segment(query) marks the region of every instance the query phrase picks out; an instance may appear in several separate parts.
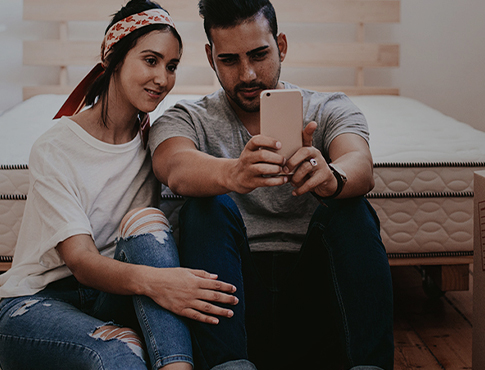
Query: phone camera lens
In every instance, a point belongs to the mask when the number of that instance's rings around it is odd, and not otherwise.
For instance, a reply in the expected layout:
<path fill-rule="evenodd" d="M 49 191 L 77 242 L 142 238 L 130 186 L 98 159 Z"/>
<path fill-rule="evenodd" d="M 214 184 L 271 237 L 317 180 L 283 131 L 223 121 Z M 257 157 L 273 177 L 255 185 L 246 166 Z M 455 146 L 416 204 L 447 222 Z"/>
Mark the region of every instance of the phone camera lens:
<path fill-rule="evenodd" d="M 271 93 L 267 93 L 266 96 L 269 97 L 271 96 Z"/>

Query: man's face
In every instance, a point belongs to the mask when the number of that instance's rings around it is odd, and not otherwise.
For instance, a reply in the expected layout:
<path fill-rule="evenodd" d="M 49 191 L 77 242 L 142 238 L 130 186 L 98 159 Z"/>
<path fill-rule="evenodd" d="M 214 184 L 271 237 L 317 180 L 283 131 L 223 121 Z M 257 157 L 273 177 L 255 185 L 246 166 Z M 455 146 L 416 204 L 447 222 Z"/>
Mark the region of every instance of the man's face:
<path fill-rule="evenodd" d="M 264 16 L 258 15 L 255 19 L 227 29 L 215 28 L 211 29 L 212 47 L 206 44 L 206 51 L 208 59 L 228 97 L 232 106 L 236 106 L 246 112 L 258 112 L 260 107 L 259 97 L 262 90 L 278 88 L 281 64 L 286 54 L 286 38 L 284 34 L 279 34 L 277 43 L 270 31 L 268 23 Z"/>

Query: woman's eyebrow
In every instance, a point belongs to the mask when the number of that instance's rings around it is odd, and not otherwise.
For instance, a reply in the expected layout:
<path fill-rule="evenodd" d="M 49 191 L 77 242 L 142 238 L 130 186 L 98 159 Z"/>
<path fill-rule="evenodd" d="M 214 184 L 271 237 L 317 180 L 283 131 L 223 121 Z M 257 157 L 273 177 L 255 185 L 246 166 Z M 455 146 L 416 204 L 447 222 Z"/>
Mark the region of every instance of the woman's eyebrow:
<path fill-rule="evenodd" d="M 147 49 L 140 52 L 142 54 L 146 53 L 150 53 L 155 55 L 159 58 L 163 60 L 164 58 L 165 60 L 165 56 L 161 53 L 150 49 Z M 174 62 L 178 62 L 181 60 L 178 58 L 173 58 L 172 61 Z"/>

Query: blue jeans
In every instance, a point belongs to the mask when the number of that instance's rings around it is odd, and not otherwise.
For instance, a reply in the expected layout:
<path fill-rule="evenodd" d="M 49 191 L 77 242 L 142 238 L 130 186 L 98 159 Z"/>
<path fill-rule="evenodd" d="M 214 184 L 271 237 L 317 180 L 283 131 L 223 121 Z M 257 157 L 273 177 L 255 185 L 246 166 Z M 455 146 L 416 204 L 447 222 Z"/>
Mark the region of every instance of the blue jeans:
<path fill-rule="evenodd" d="M 79 284 L 72 276 L 50 284 L 42 291 L 32 296 L 3 299 L 0 303 L 0 366 L 1 370 L 18 369 L 147 369 L 155 369 L 173 362 L 180 361 L 193 363 L 190 332 L 184 320 L 171 312 L 164 309 L 146 296 L 122 296 L 104 293 Z M 115 258 L 129 263 L 148 265 L 156 267 L 179 267 L 178 251 L 170 232 L 164 243 L 159 242 L 151 233 L 118 240 Z M 144 340 L 146 351 L 148 358 L 144 358 L 145 351 L 130 346 L 121 340 L 101 340 L 92 334 L 106 323 L 129 327 L 137 331 Z"/>
<path fill-rule="evenodd" d="M 219 325 L 213 326 L 192 322 L 194 358 L 197 369 L 205 370 L 212 366 L 211 358 L 221 362 L 242 358 L 251 360 L 259 370 L 300 368 L 317 369 L 349 369 L 353 367 L 392 369 L 394 352 L 393 333 L 393 300 L 390 270 L 385 250 L 380 237 L 378 216 L 364 197 L 341 200 L 329 200 L 317 208 L 309 225 L 300 253 L 250 252 L 244 223 L 237 207 L 228 195 L 209 198 L 192 198 L 187 200 L 180 213 L 180 239 L 179 252 L 182 266 L 200 268 L 219 275 L 220 279 L 235 285 L 240 303 L 231 309 L 236 313 L 231 319 L 222 318 Z"/>

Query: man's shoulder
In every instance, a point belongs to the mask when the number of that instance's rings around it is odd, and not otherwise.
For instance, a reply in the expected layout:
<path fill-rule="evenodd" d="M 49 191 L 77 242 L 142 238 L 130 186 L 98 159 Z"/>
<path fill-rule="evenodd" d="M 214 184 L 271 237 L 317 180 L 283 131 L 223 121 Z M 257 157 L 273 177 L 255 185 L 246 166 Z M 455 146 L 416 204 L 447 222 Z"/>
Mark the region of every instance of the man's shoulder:
<path fill-rule="evenodd" d="M 317 102 L 322 102 L 341 99 L 344 100 L 349 100 L 346 94 L 342 92 L 334 91 L 336 92 L 323 92 L 309 89 L 301 87 L 297 85 L 284 81 L 282 81 L 286 89 L 297 89 L 301 91 L 304 101 L 307 100 Z"/>
<path fill-rule="evenodd" d="M 223 91 L 224 90 L 220 89 L 208 95 L 201 96 L 203 95 L 197 96 L 181 97 L 175 102 L 171 108 L 167 109 L 168 112 L 172 109 L 183 109 L 189 111 L 200 110 L 205 111 L 214 106 L 217 106 L 223 103 Z"/>

